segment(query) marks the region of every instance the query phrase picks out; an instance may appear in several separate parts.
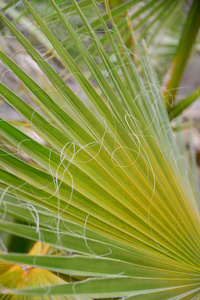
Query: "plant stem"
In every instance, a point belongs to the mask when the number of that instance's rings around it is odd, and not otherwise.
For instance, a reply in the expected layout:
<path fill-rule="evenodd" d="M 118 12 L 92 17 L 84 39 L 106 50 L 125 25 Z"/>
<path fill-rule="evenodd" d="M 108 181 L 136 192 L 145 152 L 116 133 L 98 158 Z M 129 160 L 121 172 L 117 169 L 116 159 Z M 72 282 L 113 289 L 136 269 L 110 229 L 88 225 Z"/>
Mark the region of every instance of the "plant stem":
<path fill-rule="evenodd" d="M 175 57 L 170 68 L 172 70 L 172 74 L 170 79 L 167 83 L 165 87 L 164 97 L 165 99 L 167 109 L 169 110 L 172 106 L 174 102 L 181 79 L 186 65 L 193 45 L 196 39 L 200 25 L 200 0 L 194 0 L 185 23 L 181 36 Z"/>
<path fill-rule="evenodd" d="M 172 108 L 169 112 L 170 119 L 173 119 L 177 117 L 188 107 L 196 100 L 197 100 L 200 95 L 200 85 L 193 93 L 189 95 L 184 99 L 180 100 L 180 102 L 174 106 Z"/>

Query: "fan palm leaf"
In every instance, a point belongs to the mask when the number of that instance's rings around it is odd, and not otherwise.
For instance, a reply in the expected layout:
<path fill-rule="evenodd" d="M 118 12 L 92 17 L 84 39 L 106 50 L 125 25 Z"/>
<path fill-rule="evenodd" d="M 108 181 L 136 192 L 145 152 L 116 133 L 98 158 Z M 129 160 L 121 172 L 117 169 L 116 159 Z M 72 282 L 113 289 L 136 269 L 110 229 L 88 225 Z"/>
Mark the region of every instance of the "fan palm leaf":
<path fill-rule="evenodd" d="M 131 31 L 127 25 L 125 15 L 129 9 L 130 18 L 133 23 L 134 30 L 138 31 L 138 39 L 145 38 L 150 49 L 160 80 L 163 85 L 164 97 L 168 111 L 173 115 L 173 106 L 176 100 L 176 94 L 188 59 L 195 42 L 199 26 L 199 11 L 198 0 L 193 1 L 193 3 L 188 3 L 184 0 L 178 1 L 154 0 L 150 0 L 143 2 L 130 0 L 125 2 L 121 1 L 110 1 L 113 16 L 115 19 L 118 29 L 123 36 L 125 43 L 129 48 L 131 52 L 134 48 L 134 43 L 131 37 Z M 2 10 L 9 14 L 16 22 L 19 22 L 20 26 L 24 26 L 47 50 L 46 55 L 51 59 L 55 56 L 62 65 L 62 61 L 57 53 L 51 46 L 48 40 L 42 32 L 37 27 L 34 23 L 30 24 L 30 18 L 25 17 L 26 11 L 22 9 L 21 1 L 12 1 L 6 4 L 2 1 Z M 88 21 L 92 27 L 99 31 L 98 35 L 104 47 L 109 47 L 110 41 L 102 34 L 100 24 L 98 17 L 94 16 L 94 8 L 91 1 L 85 0 L 79 2 L 80 9 L 90 16 Z M 50 26 L 52 31 L 59 30 L 57 25 L 61 20 L 57 14 L 48 3 L 44 6 L 37 0 L 31 3 L 37 9 L 42 8 L 42 17 Z M 96 48 L 87 38 L 87 30 L 75 22 L 74 26 L 78 28 L 79 38 L 83 40 L 87 39 L 87 46 L 92 56 L 96 58 L 97 54 Z M 71 54 L 76 53 L 73 41 L 68 34 L 60 32 L 56 32 L 64 48 L 69 50 Z M 76 9 L 72 3 L 61 3 L 61 10 L 65 17 L 71 17 L 71 22 L 74 23 L 76 13 Z M 102 4 L 103 1 L 98 1 L 99 8 L 103 13 L 102 17 L 107 23 L 109 20 Z M 83 63 L 81 56 L 73 55 L 73 57 L 80 67 Z M 16 9 L 11 9 L 12 6 L 19 7 L 19 11 L 22 11 L 21 17 L 17 17 L 17 13 Z M 184 107 L 187 107 L 192 103 L 186 99 Z M 115 31 L 110 33 L 115 37 Z M 158 54 L 162 59 L 158 59 Z M 193 98 L 193 102 L 197 98 Z"/>
<path fill-rule="evenodd" d="M 0 59 L 30 91 L 44 110 L 34 109 L 4 84 L 0 82 L 0 91 L 5 100 L 16 109 L 31 127 L 33 132 L 42 138 L 42 144 L 4 119 L 0 119 L 0 132 L 3 138 L 0 151 L 0 165 L 1 211 L 27 222 L 27 224 L 17 224 L 2 220 L 0 224 L 0 229 L 5 232 L 48 244 L 60 250 L 71 252 L 63 256 L 49 255 L 0 254 L 0 259 L 8 263 L 21 264 L 69 275 L 82 276 L 75 282 L 37 286 L 3 289 L 5 294 L 41 297 L 83 296 L 95 298 L 128 297 L 135 299 L 190 299 L 199 295 L 200 241 L 200 229 L 198 205 L 190 183 L 185 162 L 177 150 L 165 105 L 155 73 L 150 62 L 145 44 L 141 49 L 132 33 L 142 71 L 139 76 L 130 52 L 124 43 L 112 18 L 108 3 L 106 2 L 108 13 L 106 18 L 111 21 L 116 38 L 111 34 L 104 19 L 96 6 L 95 0 L 91 4 L 110 44 L 110 50 L 106 51 L 97 34 L 94 30 L 77 1 L 72 1 L 74 10 L 80 19 L 97 52 L 99 60 L 95 60 L 69 21 L 55 2 L 51 1 L 55 16 L 60 20 L 81 57 L 84 70 L 75 62 L 68 51 L 58 39 L 28 1 L 23 0 L 24 5 L 52 46 L 84 94 L 80 97 L 72 91 L 63 79 L 15 26 L 0 12 L 0 18 L 39 67 L 51 83 L 51 90 L 46 91 L 1 50 Z M 24 153 L 26 160 L 19 156 L 19 152 Z"/>

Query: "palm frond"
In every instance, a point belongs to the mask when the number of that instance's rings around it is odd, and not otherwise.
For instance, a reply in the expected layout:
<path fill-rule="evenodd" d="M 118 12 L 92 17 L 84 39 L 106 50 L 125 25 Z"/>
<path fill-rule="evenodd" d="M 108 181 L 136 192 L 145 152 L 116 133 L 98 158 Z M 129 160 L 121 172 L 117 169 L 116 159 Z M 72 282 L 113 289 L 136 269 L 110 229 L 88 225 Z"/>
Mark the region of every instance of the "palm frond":
<path fill-rule="evenodd" d="M 45 143 L 40 143 L 6 120 L 0 119 L 0 133 L 13 149 L 9 151 L 5 141 L 0 147 L 0 165 L 1 211 L 28 222 L 25 224 L 17 224 L 6 221 L 0 221 L 0 229 L 5 232 L 48 244 L 60 250 L 72 252 L 66 257 L 11 254 L 0 254 L 0 259 L 8 263 L 23 264 L 44 270 L 70 275 L 80 276 L 76 282 L 46 285 L 38 287 L 4 289 L 4 293 L 11 295 L 35 296 L 62 297 L 68 296 L 100 298 L 117 297 L 127 297 L 135 299 L 191 299 L 200 293 L 200 230 L 198 203 L 192 188 L 185 165 L 175 143 L 168 116 L 157 78 L 149 59 L 145 44 L 141 47 L 130 30 L 137 52 L 137 58 L 141 67 L 140 77 L 132 58 L 132 54 L 123 41 L 114 22 L 108 3 L 106 1 L 107 14 L 100 12 L 94 1 L 90 2 L 110 47 L 107 51 L 100 38 L 77 1 L 72 1 L 73 11 L 80 19 L 96 51 L 97 60 L 92 54 L 55 1 L 51 0 L 55 17 L 59 19 L 81 58 L 82 68 L 78 65 L 69 52 L 27 0 L 22 0 L 25 7 L 55 50 L 73 79 L 84 93 L 81 97 L 72 91 L 63 79 L 15 26 L 0 12 L 0 18 L 49 80 L 53 89 L 45 92 L 38 83 L 31 78 L 4 53 L 0 51 L 0 59 L 26 87 L 32 93 L 43 110 L 35 109 L 22 100 L 19 95 L 1 82 L 0 86 L 1 96 L 20 113 L 35 133 L 39 135 Z M 107 26 L 106 19 L 112 25 L 113 35 Z M 24 153 L 28 159 L 24 161 L 19 152 Z"/>

